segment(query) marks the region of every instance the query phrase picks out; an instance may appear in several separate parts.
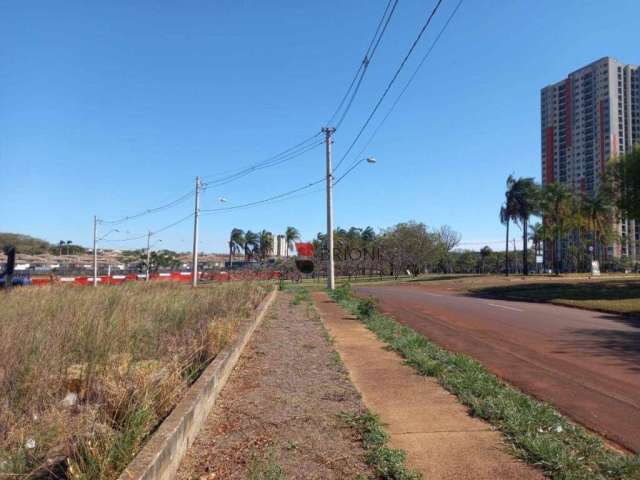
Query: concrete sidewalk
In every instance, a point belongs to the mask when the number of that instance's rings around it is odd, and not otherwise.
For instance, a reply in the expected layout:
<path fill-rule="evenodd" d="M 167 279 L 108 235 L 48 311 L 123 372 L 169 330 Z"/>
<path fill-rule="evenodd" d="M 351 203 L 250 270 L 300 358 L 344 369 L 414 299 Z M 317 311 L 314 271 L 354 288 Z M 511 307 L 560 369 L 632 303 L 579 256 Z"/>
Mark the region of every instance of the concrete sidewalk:
<path fill-rule="evenodd" d="M 422 473 L 426 479 L 492 479 L 543 479 L 541 472 L 513 458 L 505 449 L 502 435 L 485 422 L 468 415 L 466 408 L 432 378 L 417 375 L 411 367 L 405 365 L 399 355 L 387 349 L 385 345 L 355 317 L 348 314 L 323 292 L 314 292 L 313 298 L 323 321 L 335 340 L 335 348 L 340 354 L 357 389 L 361 392 L 365 405 L 380 417 L 390 435 L 391 446 L 407 451 L 407 465 Z"/>

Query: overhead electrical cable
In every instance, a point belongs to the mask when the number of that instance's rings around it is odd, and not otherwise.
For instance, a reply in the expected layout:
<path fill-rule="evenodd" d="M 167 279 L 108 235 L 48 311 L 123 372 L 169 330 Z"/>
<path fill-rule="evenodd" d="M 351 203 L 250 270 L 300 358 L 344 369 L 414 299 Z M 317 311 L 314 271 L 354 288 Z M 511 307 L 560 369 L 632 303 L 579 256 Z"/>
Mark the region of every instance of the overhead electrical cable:
<path fill-rule="evenodd" d="M 464 1 L 465 0 L 459 0 L 459 1 L 427 51 L 421 60 L 411 76 L 383 118 L 367 141 L 362 148 L 353 163 L 346 172 L 339 177 L 334 183 L 334 185 L 338 184 L 342 179 L 350 173 L 361 160 L 360 159 L 377 134 L 381 129 L 383 125 L 392 113 L 402 97 L 416 77 L 419 71 L 428 58 Z"/>
<path fill-rule="evenodd" d="M 187 193 L 168 203 L 163 205 L 145 210 L 135 214 L 123 217 L 113 220 L 100 220 L 101 224 L 115 225 L 150 214 L 159 212 L 165 210 L 182 203 L 191 197 L 195 194 L 195 190 L 192 189 Z"/>
<path fill-rule="evenodd" d="M 306 149 L 315 144 L 314 140 L 321 135 L 321 131 L 312 136 L 280 152 L 261 161 L 236 170 L 236 168 L 215 174 L 202 176 L 202 178 L 206 184 L 212 183 L 232 177 L 245 172 L 251 172 L 264 166 L 269 166 L 274 162 L 278 162 L 284 158 L 288 160 L 295 158 L 300 155 L 306 153 Z"/>
<path fill-rule="evenodd" d="M 379 45 L 397 6 L 399 0 L 389 0 L 386 6 L 384 13 L 379 22 L 363 58 L 348 88 L 335 111 L 327 123 L 327 125 L 331 125 L 345 103 L 349 99 L 347 104 L 335 127 L 337 129 L 340 127 L 352 105 L 355 98 L 359 90 L 369 65 Z"/>
<path fill-rule="evenodd" d="M 149 234 L 154 235 L 165 231 L 193 217 L 195 213 L 190 213 L 190 214 L 175 221 L 156 230 L 150 232 L 146 234 L 133 236 L 124 238 L 109 239 L 106 243 L 117 242 L 125 242 L 143 239 L 143 238 L 147 238 Z"/>
<path fill-rule="evenodd" d="M 362 135 L 398 77 L 403 68 L 418 44 L 423 35 L 437 12 L 443 0 L 438 0 L 434 8 L 428 17 L 425 23 L 422 27 L 407 53 L 396 70 L 394 74 L 383 93 L 377 102 L 356 136 L 345 153 L 335 167 L 333 171 L 337 170 L 349 154 Z"/>
<path fill-rule="evenodd" d="M 317 148 L 325 142 L 321 140 L 305 146 L 291 153 L 287 156 L 281 157 L 277 159 L 269 161 L 268 163 L 264 162 L 246 168 L 235 172 L 235 173 L 211 181 L 203 182 L 203 187 L 221 186 L 240 179 L 250 174 L 263 169 L 273 167 L 294 159 Z"/>
<path fill-rule="evenodd" d="M 224 211 L 235 210 L 260 205 L 284 198 L 307 189 L 326 181 L 325 177 L 322 178 L 310 183 L 292 190 L 263 199 L 243 204 L 217 208 L 213 209 L 201 209 L 200 213 L 212 213 Z"/>

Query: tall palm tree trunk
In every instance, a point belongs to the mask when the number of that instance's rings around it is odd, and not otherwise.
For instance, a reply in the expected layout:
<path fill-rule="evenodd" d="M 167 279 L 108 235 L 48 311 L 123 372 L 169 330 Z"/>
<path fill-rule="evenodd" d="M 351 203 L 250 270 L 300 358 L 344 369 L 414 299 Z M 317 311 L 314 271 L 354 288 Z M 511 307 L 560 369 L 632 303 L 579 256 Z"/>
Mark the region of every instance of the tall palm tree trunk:
<path fill-rule="evenodd" d="M 505 272 L 506 276 L 509 276 L 509 221 L 507 221 L 506 228 L 506 239 L 505 246 L 506 244 L 505 253 Z"/>
<path fill-rule="evenodd" d="M 527 245 L 528 219 L 523 217 L 523 275 L 528 276 L 528 252 Z"/>
<path fill-rule="evenodd" d="M 555 243 L 554 248 L 554 273 L 559 276 L 560 270 L 560 258 L 561 256 L 559 252 L 561 248 L 560 239 L 560 230 L 561 229 L 557 228 Z"/>

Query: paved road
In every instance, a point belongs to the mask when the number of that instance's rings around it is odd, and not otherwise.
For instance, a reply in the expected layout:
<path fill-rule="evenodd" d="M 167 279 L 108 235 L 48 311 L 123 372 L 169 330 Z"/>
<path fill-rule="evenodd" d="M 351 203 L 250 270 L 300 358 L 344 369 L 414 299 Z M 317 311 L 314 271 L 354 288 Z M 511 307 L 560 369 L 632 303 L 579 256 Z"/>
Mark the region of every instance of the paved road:
<path fill-rule="evenodd" d="M 359 295 L 374 295 L 379 299 L 381 310 L 451 351 L 465 353 L 477 359 L 495 374 L 526 392 L 555 405 L 561 412 L 619 445 L 635 452 L 640 452 L 640 320 L 608 314 L 543 304 L 503 301 L 472 297 L 443 287 L 411 286 L 376 286 L 355 288 Z"/>

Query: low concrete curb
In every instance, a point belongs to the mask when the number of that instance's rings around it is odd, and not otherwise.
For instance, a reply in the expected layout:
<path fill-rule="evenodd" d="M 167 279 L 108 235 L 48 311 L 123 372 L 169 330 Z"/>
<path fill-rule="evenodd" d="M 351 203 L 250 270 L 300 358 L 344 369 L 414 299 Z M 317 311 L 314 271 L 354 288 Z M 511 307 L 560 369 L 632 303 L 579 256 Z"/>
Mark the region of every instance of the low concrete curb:
<path fill-rule="evenodd" d="M 277 290 L 273 289 L 259 306 L 251 319 L 240 325 L 239 333 L 234 340 L 221 351 L 193 385 L 167 418 L 162 423 L 143 448 L 120 476 L 118 480 L 167 480 L 175 478 L 178 467 L 188 448 L 195 439 L 242 352 L 254 331 L 262 320 L 268 308 L 276 297 Z"/>

